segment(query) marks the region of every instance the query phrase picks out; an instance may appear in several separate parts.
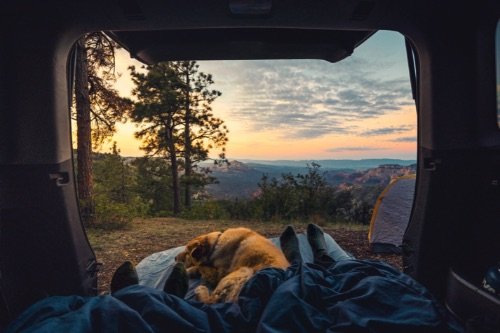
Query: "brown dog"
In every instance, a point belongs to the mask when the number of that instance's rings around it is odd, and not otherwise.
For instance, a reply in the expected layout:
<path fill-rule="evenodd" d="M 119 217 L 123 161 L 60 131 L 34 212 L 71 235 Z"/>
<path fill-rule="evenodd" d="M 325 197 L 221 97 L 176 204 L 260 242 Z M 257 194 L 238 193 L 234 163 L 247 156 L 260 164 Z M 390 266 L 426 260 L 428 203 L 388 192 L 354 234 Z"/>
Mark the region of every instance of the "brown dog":
<path fill-rule="evenodd" d="M 188 273 L 192 277 L 200 274 L 202 279 L 209 287 L 215 288 L 212 292 L 204 285 L 200 285 L 194 290 L 199 301 L 206 303 L 229 302 L 235 302 L 244 284 L 258 271 L 264 268 L 271 267 L 286 269 L 289 263 L 282 252 L 272 242 L 261 235 L 247 228 L 231 228 L 221 232 L 212 232 L 198 237 L 188 242 L 185 250 L 176 257 L 176 261 L 184 263 Z"/>

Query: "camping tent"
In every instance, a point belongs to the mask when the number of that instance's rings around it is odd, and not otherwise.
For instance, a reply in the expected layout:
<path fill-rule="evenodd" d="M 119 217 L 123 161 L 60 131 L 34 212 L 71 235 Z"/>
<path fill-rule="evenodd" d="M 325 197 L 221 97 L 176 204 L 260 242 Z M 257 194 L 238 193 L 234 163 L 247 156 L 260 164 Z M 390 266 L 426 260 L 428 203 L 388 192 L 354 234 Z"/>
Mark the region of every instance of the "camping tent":
<path fill-rule="evenodd" d="M 401 253 L 402 238 L 408 224 L 411 212 L 414 196 L 416 175 L 409 175 L 394 179 L 384 190 L 379 196 L 375 205 L 370 224 L 369 234 L 368 235 L 371 251 L 377 253 Z"/>

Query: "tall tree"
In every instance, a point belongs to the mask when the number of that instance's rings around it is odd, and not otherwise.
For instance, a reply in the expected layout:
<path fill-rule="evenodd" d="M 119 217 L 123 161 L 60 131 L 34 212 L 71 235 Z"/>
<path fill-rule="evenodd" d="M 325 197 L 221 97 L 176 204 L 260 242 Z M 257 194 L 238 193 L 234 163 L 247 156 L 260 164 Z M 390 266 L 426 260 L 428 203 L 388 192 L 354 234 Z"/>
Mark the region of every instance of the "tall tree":
<path fill-rule="evenodd" d="M 134 66 L 129 67 L 135 87 L 131 93 L 138 99 L 130 116 L 134 122 L 141 123 L 141 129 L 134 135 L 144 141 L 141 147 L 145 152 L 147 156 L 162 156 L 169 162 L 172 175 L 172 207 L 174 214 L 178 214 L 180 210 L 180 197 L 178 157 L 180 151 L 183 120 L 179 105 L 181 102 L 178 90 L 181 83 L 177 75 L 168 62 L 162 62 L 151 66 L 143 67 L 148 73 L 139 72 Z"/>
<path fill-rule="evenodd" d="M 142 73 L 131 67 L 131 74 L 135 87 L 132 93 L 138 100 L 132 113 L 132 120 L 142 124 L 136 136 L 144 141 L 141 148 L 150 156 L 162 156 L 169 161 L 172 174 L 172 186 L 173 210 L 175 214 L 180 213 L 180 194 L 179 169 L 184 168 L 183 184 L 187 189 L 185 202 L 189 208 L 191 201 L 191 186 L 194 182 L 194 178 L 203 177 L 194 170 L 197 163 L 208 159 L 208 151 L 216 146 L 222 148 L 221 158 L 225 158 L 224 153 L 224 147 L 227 141 L 227 129 L 221 119 L 214 117 L 210 105 L 216 97 L 220 96 L 220 92 L 207 89 L 213 82 L 211 75 L 198 72 L 198 64 L 191 62 L 162 62 L 151 66 L 143 67 L 148 73 Z"/>
<path fill-rule="evenodd" d="M 100 31 L 83 35 L 77 42 L 75 80 L 75 110 L 73 116 L 77 124 L 77 181 L 78 193 L 82 206 L 82 217 L 86 223 L 92 223 L 94 208 L 92 197 L 93 191 L 92 166 L 92 149 L 99 146 L 108 137 L 114 133 L 116 121 L 123 121 L 126 114 L 132 104 L 130 100 L 120 97 L 117 91 L 111 87 L 116 80 L 115 65 L 115 51 L 117 44 Z"/>
<path fill-rule="evenodd" d="M 90 219 L 93 217 L 94 207 L 92 200 L 92 190 L 93 186 L 91 153 L 92 149 L 91 144 L 91 136 L 90 103 L 88 79 L 88 62 L 85 41 L 82 37 L 77 43 L 77 47 L 75 77 L 75 101 L 77 132 L 77 186 L 78 194 L 81 204 L 81 212 L 83 220 L 87 223 L 91 223 Z"/>
<path fill-rule="evenodd" d="M 225 160 L 224 147 L 228 139 L 227 136 L 228 130 L 221 119 L 214 117 L 211 105 L 214 100 L 221 95 L 222 92 L 209 88 L 214 82 L 212 76 L 199 71 L 199 65 L 194 61 L 179 61 L 170 63 L 172 67 L 176 72 L 182 83 L 180 90 L 181 101 L 180 105 L 183 109 L 184 121 L 184 149 L 183 153 L 184 161 L 184 172 L 183 181 L 185 193 L 184 194 L 184 203 L 187 208 L 191 208 L 192 190 L 192 186 L 199 182 L 199 173 L 193 173 L 193 169 L 197 167 L 197 163 L 208 159 L 208 150 L 215 146 L 222 147 L 222 152 L 219 159 Z M 206 141 L 211 141 L 208 145 Z"/>

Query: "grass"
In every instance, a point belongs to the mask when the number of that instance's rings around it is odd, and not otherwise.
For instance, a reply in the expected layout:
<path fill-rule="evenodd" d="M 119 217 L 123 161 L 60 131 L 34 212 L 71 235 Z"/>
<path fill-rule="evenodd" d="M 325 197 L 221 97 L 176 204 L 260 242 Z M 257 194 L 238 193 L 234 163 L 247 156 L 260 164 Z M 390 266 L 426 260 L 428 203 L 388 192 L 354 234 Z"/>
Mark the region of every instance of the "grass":
<path fill-rule="evenodd" d="M 204 220 L 187 220 L 175 218 L 151 218 L 149 219 L 136 219 L 126 227 L 120 230 L 87 229 L 87 235 L 96 255 L 98 262 L 103 264 L 98 276 L 98 286 L 100 292 L 107 291 L 113 273 L 120 264 L 127 260 L 137 264 L 148 255 L 174 247 L 184 245 L 188 241 L 198 235 L 212 231 L 221 230 L 232 227 L 242 226 L 250 228 L 268 237 L 279 236 L 286 225 L 293 225 L 297 233 L 305 230 L 308 222 L 300 221 L 289 222 L 277 221 L 270 222 L 250 221 Z M 385 260 L 401 269 L 401 257 L 396 255 L 374 255 L 369 250 L 367 238 L 368 226 L 343 223 L 324 223 L 318 223 L 328 233 L 346 250 L 353 254 L 356 258 L 365 259 L 378 259 Z"/>

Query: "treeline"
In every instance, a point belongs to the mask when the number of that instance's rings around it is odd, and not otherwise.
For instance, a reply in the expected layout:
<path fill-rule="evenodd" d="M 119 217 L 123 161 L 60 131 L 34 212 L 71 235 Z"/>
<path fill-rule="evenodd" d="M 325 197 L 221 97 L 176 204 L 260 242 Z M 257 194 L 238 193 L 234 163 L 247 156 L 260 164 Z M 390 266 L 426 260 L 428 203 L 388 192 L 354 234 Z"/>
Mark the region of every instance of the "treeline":
<path fill-rule="evenodd" d="M 339 188 L 327 183 L 318 164 L 311 164 L 306 174 L 284 174 L 279 178 L 270 178 L 264 175 L 259 183 L 259 192 L 253 199 L 213 200 L 203 191 L 206 181 L 189 183 L 193 188 L 193 201 L 190 209 L 181 209 L 180 217 L 191 219 L 275 220 L 304 220 L 359 223 L 364 224 L 369 223 L 373 205 L 378 195 L 382 190 L 381 186 Z M 114 147 L 111 153 L 96 155 L 94 159 L 95 201 L 95 226 L 106 228 L 120 227 L 125 225 L 135 217 L 173 216 L 172 178 L 169 165 L 162 159 L 146 157 L 126 160 L 119 155 L 119 151 Z M 181 181 L 181 191 L 185 185 Z"/>
<path fill-rule="evenodd" d="M 352 186 L 340 187 L 329 184 L 320 170 L 320 164 L 313 163 L 308 166 L 307 174 L 282 174 L 279 178 L 263 175 L 258 185 L 259 189 L 258 194 L 254 197 L 249 199 L 215 200 L 200 201 L 192 209 L 189 217 L 200 219 L 206 218 L 221 219 L 259 220 L 267 221 L 272 220 L 296 220 L 322 222 L 343 222 L 365 224 L 370 222 L 373 207 L 378 196 L 383 190 L 383 186 Z"/>

